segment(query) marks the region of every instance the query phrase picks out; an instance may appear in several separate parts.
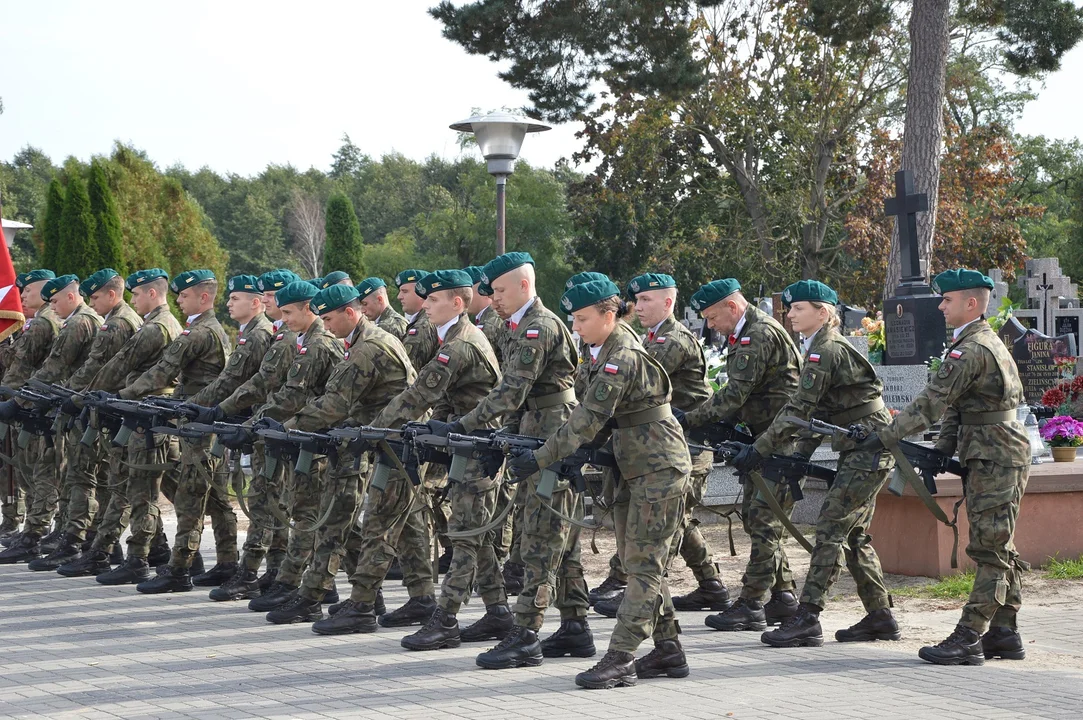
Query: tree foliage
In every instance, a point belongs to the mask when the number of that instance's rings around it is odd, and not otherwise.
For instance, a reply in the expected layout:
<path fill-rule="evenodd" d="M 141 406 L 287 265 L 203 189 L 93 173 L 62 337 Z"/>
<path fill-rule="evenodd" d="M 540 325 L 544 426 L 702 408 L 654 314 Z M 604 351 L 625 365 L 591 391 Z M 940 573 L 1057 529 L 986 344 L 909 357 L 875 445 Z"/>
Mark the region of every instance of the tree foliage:
<path fill-rule="evenodd" d="M 363 257 L 364 250 L 362 237 L 357 217 L 350 199 L 344 193 L 336 193 L 329 198 L 325 212 L 325 238 L 323 269 L 324 273 L 338 270 L 346 272 L 356 283 L 365 277 L 365 267 Z"/>
<path fill-rule="evenodd" d="M 127 274 L 126 266 L 124 262 L 122 236 L 117 205 L 101 162 L 93 161 L 90 168 L 89 194 L 91 210 L 95 221 L 95 238 L 98 255 L 96 268 L 112 268 L 123 276 Z"/>
<path fill-rule="evenodd" d="M 92 211 L 87 186 L 82 177 L 75 175 L 68 180 L 61 217 L 59 250 L 54 270 L 58 276 L 72 273 L 83 279 L 97 270 L 98 251 L 95 233 L 96 225 Z"/>
<path fill-rule="evenodd" d="M 55 178 L 49 182 L 45 207 L 41 219 L 38 224 L 38 230 L 42 239 L 42 266 L 46 268 L 53 268 L 57 267 L 60 244 L 62 216 L 64 205 L 64 195 L 62 186 L 59 180 Z"/>

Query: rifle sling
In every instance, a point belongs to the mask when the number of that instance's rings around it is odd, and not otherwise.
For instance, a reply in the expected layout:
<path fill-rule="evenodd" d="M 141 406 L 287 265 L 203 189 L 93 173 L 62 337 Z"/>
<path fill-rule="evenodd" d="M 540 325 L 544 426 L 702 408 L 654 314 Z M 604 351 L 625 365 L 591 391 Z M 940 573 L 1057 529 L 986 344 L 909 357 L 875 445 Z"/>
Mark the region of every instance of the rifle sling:
<path fill-rule="evenodd" d="M 768 506 L 784 526 L 791 534 L 809 553 L 813 552 L 813 546 L 795 526 L 788 515 L 782 507 L 766 482 L 758 472 L 752 472 L 743 475 L 751 480 L 757 491 L 761 495 Z"/>
<path fill-rule="evenodd" d="M 513 500 L 506 503 L 505 507 L 488 523 L 480 527 L 470 530 L 451 532 L 451 530 L 445 534 L 450 539 L 462 539 L 476 537 L 487 533 L 494 530 L 504 524 L 506 518 L 515 504 Z"/>

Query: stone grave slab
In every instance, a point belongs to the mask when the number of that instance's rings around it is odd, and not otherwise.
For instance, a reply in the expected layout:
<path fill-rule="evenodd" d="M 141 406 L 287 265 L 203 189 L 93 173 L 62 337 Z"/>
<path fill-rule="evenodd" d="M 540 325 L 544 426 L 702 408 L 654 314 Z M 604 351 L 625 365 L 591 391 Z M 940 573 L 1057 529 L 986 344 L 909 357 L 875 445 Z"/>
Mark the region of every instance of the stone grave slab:
<path fill-rule="evenodd" d="M 1060 382 L 1060 373 L 1053 358 L 1069 354 L 1069 339 L 1061 337 L 1050 337 L 1033 330 L 1028 330 L 1025 334 L 1015 340 L 1011 347 L 1012 355 L 1016 362 L 1023 386 L 1026 402 L 1031 405 L 1039 405 L 1043 394 Z"/>

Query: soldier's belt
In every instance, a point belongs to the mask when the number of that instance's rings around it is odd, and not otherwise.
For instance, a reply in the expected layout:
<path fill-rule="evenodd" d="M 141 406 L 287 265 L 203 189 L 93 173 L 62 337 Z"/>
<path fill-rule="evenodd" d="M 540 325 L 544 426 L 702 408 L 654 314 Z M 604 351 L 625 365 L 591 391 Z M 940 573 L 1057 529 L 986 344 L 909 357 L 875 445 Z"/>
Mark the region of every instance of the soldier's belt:
<path fill-rule="evenodd" d="M 1003 411 L 975 412 L 960 412 L 960 424 L 965 425 L 991 425 L 998 424 L 1016 419 L 1016 411 L 1012 410 L 1007 410 Z"/>
<path fill-rule="evenodd" d="M 829 417 L 828 422 L 835 425 L 846 426 L 883 409 L 885 406 L 881 397 L 871 401 Z"/>
<path fill-rule="evenodd" d="M 526 399 L 526 407 L 530 410 L 539 410 L 562 405 L 574 402 L 576 399 L 574 388 L 569 388 L 561 392 Z"/>
<path fill-rule="evenodd" d="M 623 429 L 663 420 L 672 416 L 671 405 L 667 403 L 659 406 L 641 411 L 618 416 L 614 417 L 617 427 Z"/>

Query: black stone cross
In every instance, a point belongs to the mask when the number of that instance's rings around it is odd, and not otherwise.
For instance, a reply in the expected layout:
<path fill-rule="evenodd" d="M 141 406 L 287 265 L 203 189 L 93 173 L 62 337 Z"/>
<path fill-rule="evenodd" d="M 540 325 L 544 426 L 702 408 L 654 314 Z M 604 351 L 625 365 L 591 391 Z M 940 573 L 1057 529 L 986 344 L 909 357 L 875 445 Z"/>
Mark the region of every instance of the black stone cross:
<path fill-rule="evenodd" d="M 911 283 L 924 284 L 924 273 L 921 267 L 917 242 L 916 213 L 928 211 L 928 197 L 926 193 L 915 193 L 912 173 L 907 170 L 900 170 L 895 173 L 896 196 L 885 200 L 884 205 L 885 216 L 896 216 L 899 234 L 900 248 L 900 255 L 902 263 L 901 284 Z"/>

